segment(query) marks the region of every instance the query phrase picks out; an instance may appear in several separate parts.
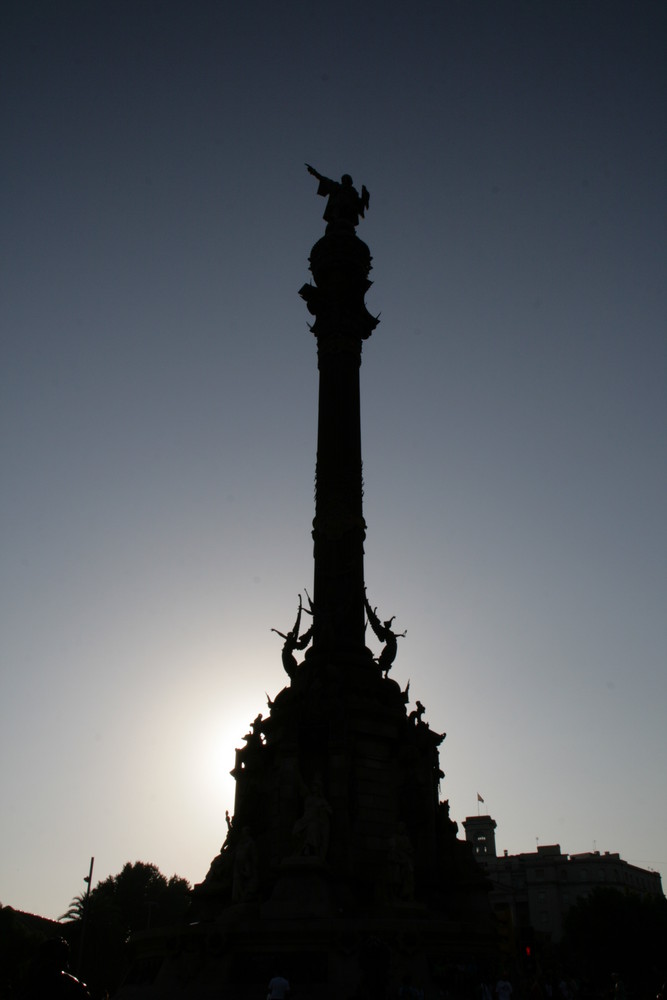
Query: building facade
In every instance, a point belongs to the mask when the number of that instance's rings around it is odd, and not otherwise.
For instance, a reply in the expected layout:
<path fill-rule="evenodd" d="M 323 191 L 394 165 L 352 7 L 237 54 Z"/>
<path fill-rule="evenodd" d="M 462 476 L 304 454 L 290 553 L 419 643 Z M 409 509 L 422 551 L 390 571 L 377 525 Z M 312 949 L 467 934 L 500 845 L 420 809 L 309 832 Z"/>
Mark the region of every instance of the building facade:
<path fill-rule="evenodd" d="M 476 860 L 485 870 L 492 884 L 491 903 L 504 933 L 517 940 L 532 930 L 556 943 L 562 938 L 565 913 L 580 899 L 587 896 L 596 888 L 604 887 L 651 896 L 663 896 L 660 874 L 640 868 L 625 861 L 616 853 L 594 851 L 576 854 L 563 854 L 559 844 L 538 846 L 535 852 L 497 856 L 495 841 L 496 824 L 491 816 L 467 817 L 463 824 L 467 841 L 471 843 Z"/>

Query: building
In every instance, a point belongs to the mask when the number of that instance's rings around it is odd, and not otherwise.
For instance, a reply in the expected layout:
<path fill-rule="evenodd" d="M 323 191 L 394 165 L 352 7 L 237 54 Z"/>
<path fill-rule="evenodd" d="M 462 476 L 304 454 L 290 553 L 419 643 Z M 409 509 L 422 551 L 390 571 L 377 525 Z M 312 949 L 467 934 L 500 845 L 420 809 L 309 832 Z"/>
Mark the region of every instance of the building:
<path fill-rule="evenodd" d="M 651 896 L 663 896 L 660 874 L 640 868 L 625 861 L 616 853 L 594 851 L 569 855 L 562 853 L 559 844 L 538 846 L 535 852 L 498 856 L 496 851 L 495 836 L 496 823 L 490 815 L 467 817 L 463 824 L 468 842 L 472 844 L 475 857 L 487 873 L 493 885 L 491 900 L 494 911 L 505 926 L 505 933 L 516 938 L 525 937 L 528 930 L 547 936 L 556 944 L 562 937 L 564 916 L 572 905 L 601 886 Z"/>

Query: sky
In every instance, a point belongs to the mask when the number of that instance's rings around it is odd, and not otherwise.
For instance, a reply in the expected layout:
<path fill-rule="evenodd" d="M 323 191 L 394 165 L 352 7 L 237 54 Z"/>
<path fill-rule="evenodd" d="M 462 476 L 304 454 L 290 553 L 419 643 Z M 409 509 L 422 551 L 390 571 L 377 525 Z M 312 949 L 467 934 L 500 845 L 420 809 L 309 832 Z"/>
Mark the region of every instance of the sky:
<path fill-rule="evenodd" d="M 370 208 L 358 231 L 374 256 L 367 305 L 381 323 L 364 347 L 361 377 L 368 600 L 403 632 L 392 676 L 426 706 L 425 721 L 441 733 L 442 794 L 459 824 L 480 809 L 495 817 L 498 850 L 515 854 L 558 842 L 565 853 L 608 850 L 667 877 L 667 625 L 666 298 L 666 6 L 656 0 L 354 0 L 335 3 L 201 0 L 5 0 L 0 7 L 2 265 L 0 270 L 1 368 L 0 800 L 3 804 L 0 903 L 54 918 L 65 912 L 95 857 L 93 884 L 138 859 L 198 883 L 225 839 L 225 809 L 233 810 L 233 755 L 253 719 L 286 683 L 275 628 L 286 632 L 313 574 L 311 531 L 317 412 L 316 346 L 298 290 L 307 281 L 309 249 L 323 233 L 323 204 L 304 162 L 333 178 L 347 172 L 370 190 Z"/>

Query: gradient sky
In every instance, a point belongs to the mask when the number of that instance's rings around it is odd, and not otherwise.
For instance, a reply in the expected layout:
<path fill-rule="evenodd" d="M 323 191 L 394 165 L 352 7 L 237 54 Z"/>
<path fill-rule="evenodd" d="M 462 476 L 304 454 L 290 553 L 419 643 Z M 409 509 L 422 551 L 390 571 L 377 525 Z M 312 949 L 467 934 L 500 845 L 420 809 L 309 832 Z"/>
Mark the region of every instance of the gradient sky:
<path fill-rule="evenodd" d="M 515 853 L 556 842 L 568 853 L 605 849 L 667 876 L 666 352 L 666 7 L 662 0 L 448 0 L 311 2 L 126 0 L 4 0 L 0 7 L 2 132 L 2 498 L 0 903 L 54 917 L 64 912 L 96 856 L 94 883 L 136 859 L 199 882 L 225 836 L 224 809 L 233 809 L 234 747 L 285 681 L 276 629 L 292 627 L 298 592 L 311 586 L 317 396 L 316 346 L 298 290 L 307 279 L 309 247 L 323 234 L 323 204 L 303 161 L 332 177 L 347 171 L 371 192 L 370 212 L 358 231 L 375 258 L 368 307 L 382 322 L 364 348 L 361 374 L 368 596 L 404 630 L 392 676 L 425 704 L 428 724 L 448 734 L 440 755 L 453 819 L 477 814 L 477 792 L 498 823 L 497 848 Z"/>

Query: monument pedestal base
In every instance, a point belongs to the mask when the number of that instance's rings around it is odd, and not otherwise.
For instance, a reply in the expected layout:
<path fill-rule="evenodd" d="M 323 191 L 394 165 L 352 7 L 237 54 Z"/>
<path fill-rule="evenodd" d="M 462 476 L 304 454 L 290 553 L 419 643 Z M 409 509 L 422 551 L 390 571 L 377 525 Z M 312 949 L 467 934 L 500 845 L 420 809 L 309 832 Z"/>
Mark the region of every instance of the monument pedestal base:
<path fill-rule="evenodd" d="M 328 917 L 333 915 L 332 901 L 330 887 L 331 875 L 323 864 L 316 858 L 294 858 L 283 861 L 280 866 L 280 874 L 273 890 L 271 897 L 260 909 L 261 917 L 266 920 L 305 919 Z"/>
<path fill-rule="evenodd" d="M 216 922 L 191 926 L 178 938 L 162 939 L 163 959 L 155 976 L 157 934 L 143 939 L 144 956 L 136 958 L 135 969 L 148 968 L 149 952 L 153 957 L 151 980 L 130 977 L 114 1000 L 216 1000 L 231 995 L 236 1000 L 263 1000 L 269 980 L 277 974 L 286 977 L 299 1000 L 385 1000 L 396 997 L 406 975 L 423 993 L 425 1000 L 437 1000 L 445 993 L 458 997 L 474 995 L 478 983 L 488 972 L 494 945 L 494 933 L 461 921 L 447 920 L 422 908 L 403 906 L 370 916 L 296 915 L 294 901 L 285 898 L 257 906 L 232 907 Z M 312 888 L 326 886 L 326 877 L 302 878 L 294 873 L 295 882 L 284 882 L 298 893 L 311 881 L 301 905 L 306 909 L 325 901 Z M 134 948 L 142 943 L 136 938 Z"/>

